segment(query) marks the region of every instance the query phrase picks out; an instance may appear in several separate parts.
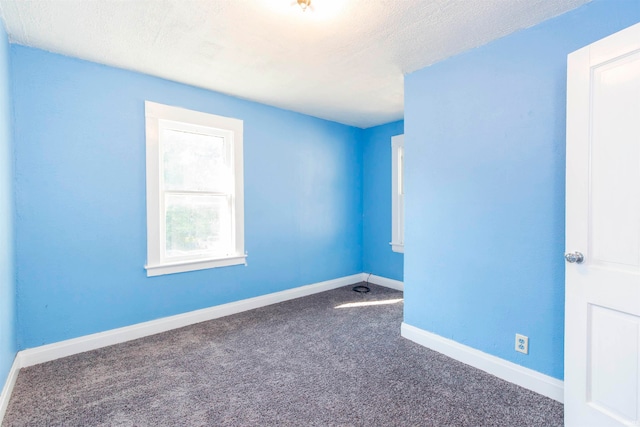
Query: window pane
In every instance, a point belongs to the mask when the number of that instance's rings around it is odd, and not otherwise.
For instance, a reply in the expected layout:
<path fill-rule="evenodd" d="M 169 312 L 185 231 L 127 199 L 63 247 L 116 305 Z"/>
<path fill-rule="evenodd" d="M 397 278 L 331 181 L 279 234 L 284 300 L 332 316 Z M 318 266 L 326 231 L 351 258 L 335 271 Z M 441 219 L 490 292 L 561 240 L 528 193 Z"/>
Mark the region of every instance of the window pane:
<path fill-rule="evenodd" d="M 221 192 L 229 192 L 231 185 L 229 163 L 225 151 L 224 137 L 206 135 L 168 129 L 162 129 L 161 137 L 163 154 L 164 178 L 165 189 L 170 190 Z"/>
<path fill-rule="evenodd" d="M 165 253 L 167 258 L 193 255 L 199 253 L 207 253 L 226 254 L 231 252 L 231 224 L 230 205 L 226 196 L 165 194 L 166 218 L 166 240 Z"/>

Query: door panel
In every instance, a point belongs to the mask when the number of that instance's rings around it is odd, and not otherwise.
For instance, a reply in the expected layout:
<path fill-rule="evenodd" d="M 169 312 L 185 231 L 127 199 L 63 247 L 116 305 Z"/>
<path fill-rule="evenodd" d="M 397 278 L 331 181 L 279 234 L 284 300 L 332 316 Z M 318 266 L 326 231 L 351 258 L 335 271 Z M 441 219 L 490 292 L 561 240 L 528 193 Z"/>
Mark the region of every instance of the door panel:
<path fill-rule="evenodd" d="M 587 394 L 589 403 L 597 410 L 609 412 L 613 416 L 627 423 L 633 423 L 638 421 L 638 360 L 640 321 L 639 317 L 597 305 L 589 304 L 589 309 L 588 321 L 590 338 L 588 358 Z"/>
<path fill-rule="evenodd" d="M 626 183 L 640 183 L 640 145 L 636 142 L 640 131 L 640 79 L 634 79 L 630 76 L 640 75 L 640 53 L 593 68 L 592 74 L 592 113 L 593 117 L 590 144 L 590 163 L 589 244 L 592 265 L 601 264 L 615 264 L 638 272 L 640 264 L 640 186 L 630 186 Z"/>
<path fill-rule="evenodd" d="M 566 251 L 584 253 L 584 263 L 566 264 L 565 359 L 565 426 L 595 427 L 640 425 L 640 23 L 571 54 L 568 59 L 567 134 Z"/>

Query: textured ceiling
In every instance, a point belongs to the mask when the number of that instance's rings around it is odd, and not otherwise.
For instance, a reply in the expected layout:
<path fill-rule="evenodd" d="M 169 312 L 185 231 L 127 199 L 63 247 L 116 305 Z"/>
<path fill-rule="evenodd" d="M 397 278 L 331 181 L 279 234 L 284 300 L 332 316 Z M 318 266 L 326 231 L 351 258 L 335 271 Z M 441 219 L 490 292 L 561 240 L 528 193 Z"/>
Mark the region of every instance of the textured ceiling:
<path fill-rule="evenodd" d="M 0 0 L 0 9 L 11 41 L 17 43 L 113 66 L 136 71 L 359 127 L 368 127 L 403 118 L 403 75 L 580 6 L 589 0 L 311 0 L 315 10 L 304 12 L 290 0 Z"/>

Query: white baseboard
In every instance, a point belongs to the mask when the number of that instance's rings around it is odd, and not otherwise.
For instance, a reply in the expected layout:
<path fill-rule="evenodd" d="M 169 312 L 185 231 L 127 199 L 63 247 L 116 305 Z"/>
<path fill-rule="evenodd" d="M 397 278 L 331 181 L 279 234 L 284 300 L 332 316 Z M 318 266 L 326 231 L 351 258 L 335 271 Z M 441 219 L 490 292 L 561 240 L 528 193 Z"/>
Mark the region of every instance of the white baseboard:
<path fill-rule="evenodd" d="M 404 285 L 402 281 L 400 281 L 368 273 L 362 273 L 362 281 L 367 281 L 377 285 L 386 287 L 397 290 L 402 291 L 404 290 Z"/>
<path fill-rule="evenodd" d="M 9 372 L 0 396 L 0 424 L 2 424 L 4 417 L 15 383 L 17 379 L 18 373 L 21 367 L 21 363 L 20 358 L 18 353 L 15 358 Z"/>
<path fill-rule="evenodd" d="M 68 356 L 116 344 L 144 337 L 198 323 L 289 300 L 353 284 L 361 281 L 361 274 L 348 276 L 260 296 L 176 315 L 115 329 L 58 342 L 20 351 L 17 355 L 20 359 L 20 367 L 26 367 Z"/>
<path fill-rule="evenodd" d="M 464 363 L 482 370 L 495 376 L 548 397 L 562 403 L 564 398 L 563 394 L 564 388 L 563 381 L 557 379 L 486 353 L 402 322 L 401 333 L 403 337 Z"/>

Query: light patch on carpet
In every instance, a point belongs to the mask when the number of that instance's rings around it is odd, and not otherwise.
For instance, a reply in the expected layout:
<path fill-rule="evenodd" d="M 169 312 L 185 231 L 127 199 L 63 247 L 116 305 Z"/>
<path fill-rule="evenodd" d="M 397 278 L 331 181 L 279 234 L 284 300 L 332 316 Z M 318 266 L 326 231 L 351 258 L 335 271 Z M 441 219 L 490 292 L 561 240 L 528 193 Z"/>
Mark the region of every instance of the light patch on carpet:
<path fill-rule="evenodd" d="M 371 301 L 364 302 L 346 303 L 333 307 L 337 309 L 340 308 L 350 308 L 370 306 L 387 305 L 391 304 L 395 304 L 403 301 L 403 299 L 393 299 L 389 300 Z"/>

